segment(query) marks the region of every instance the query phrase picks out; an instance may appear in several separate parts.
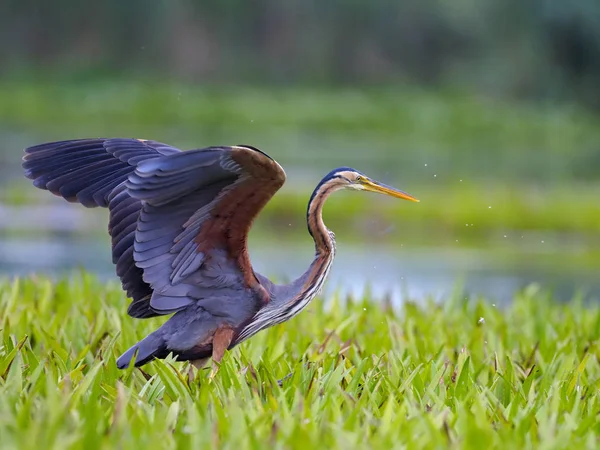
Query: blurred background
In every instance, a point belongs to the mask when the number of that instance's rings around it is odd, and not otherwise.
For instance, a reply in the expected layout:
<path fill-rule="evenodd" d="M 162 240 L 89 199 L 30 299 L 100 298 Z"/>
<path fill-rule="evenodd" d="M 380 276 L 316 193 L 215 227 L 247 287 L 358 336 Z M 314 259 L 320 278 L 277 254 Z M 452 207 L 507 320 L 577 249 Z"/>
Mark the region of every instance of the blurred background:
<path fill-rule="evenodd" d="M 261 148 L 286 167 L 288 182 L 256 222 L 250 238 L 253 262 L 258 270 L 281 281 L 298 275 L 310 261 L 314 249 L 305 227 L 304 211 L 312 189 L 327 171 L 346 164 L 421 198 L 419 205 L 353 192 L 336 194 L 326 206 L 325 221 L 337 236 L 339 251 L 328 289 L 339 293 L 390 295 L 393 299 L 437 297 L 458 289 L 499 302 L 510 301 L 516 289 L 534 282 L 552 288 L 560 299 L 600 297 L 600 3 L 596 0 L 405 0 L 320 0 L 214 0 L 198 2 L 171 0 L 107 0 L 100 2 L 25 0 L 5 0 L 0 6 L 0 272 L 11 276 L 40 272 L 60 275 L 84 267 L 108 279 L 116 279 L 111 265 L 106 212 L 69 204 L 35 188 L 23 178 L 20 163 L 22 148 L 46 141 L 86 137 L 137 137 L 162 141 L 186 149 L 223 144 L 249 144 Z"/>

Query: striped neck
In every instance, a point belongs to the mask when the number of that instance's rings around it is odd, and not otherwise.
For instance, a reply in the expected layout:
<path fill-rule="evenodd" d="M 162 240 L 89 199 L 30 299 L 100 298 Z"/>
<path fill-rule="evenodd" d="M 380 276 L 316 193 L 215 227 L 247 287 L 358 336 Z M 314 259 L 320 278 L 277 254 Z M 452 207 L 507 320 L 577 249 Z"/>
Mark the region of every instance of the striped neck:
<path fill-rule="evenodd" d="M 329 182 L 321 183 L 317 186 L 312 195 L 307 208 L 307 221 L 308 231 L 314 240 L 317 257 L 320 255 L 326 257 L 331 253 L 335 251 L 335 241 L 333 232 L 327 229 L 323 221 L 322 214 L 323 205 L 328 196 L 333 192 L 339 189 L 339 185 L 332 180 Z"/>
<path fill-rule="evenodd" d="M 325 182 L 321 182 L 314 191 L 309 202 L 307 210 L 307 222 L 308 230 L 315 242 L 315 256 L 307 271 L 289 285 L 284 287 L 283 298 L 278 298 L 258 314 L 268 311 L 275 308 L 278 312 L 270 317 L 273 323 L 280 323 L 289 319 L 297 314 L 308 305 L 313 298 L 319 293 L 329 273 L 335 254 L 335 238 L 334 233 L 327 229 L 322 218 L 322 209 L 325 201 L 330 194 L 341 188 L 334 178 Z"/>

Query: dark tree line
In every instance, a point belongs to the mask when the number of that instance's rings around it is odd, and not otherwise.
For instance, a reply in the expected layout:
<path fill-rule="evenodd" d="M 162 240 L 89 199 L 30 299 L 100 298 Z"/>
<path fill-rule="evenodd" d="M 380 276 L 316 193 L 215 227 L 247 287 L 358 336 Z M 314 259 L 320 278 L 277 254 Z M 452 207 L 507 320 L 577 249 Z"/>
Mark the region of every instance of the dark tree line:
<path fill-rule="evenodd" d="M 77 0 L 4 0 L 0 5 L 0 76 L 52 76 L 91 77 L 144 75 L 199 82 L 346 84 L 394 83 L 401 82 L 454 86 L 506 97 L 577 101 L 600 109 L 600 0 L 205 0 L 106 0 L 93 2 Z"/>

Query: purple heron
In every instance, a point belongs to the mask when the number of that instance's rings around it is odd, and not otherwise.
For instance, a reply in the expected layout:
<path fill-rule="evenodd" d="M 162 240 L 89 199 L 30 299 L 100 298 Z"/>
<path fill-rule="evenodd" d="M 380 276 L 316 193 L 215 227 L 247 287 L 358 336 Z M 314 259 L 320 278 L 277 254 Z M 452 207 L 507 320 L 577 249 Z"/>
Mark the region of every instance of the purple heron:
<path fill-rule="evenodd" d="M 300 312 L 320 290 L 329 272 L 335 253 L 334 235 L 322 222 L 323 203 L 331 193 L 341 189 L 352 189 L 376 192 L 407 200 L 418 201 L 408 194 L 373 180 L 353 168 L 341 167 L 328 173 L 316 187 L 308 203 L 307 218 L 308 230 L 315 242 L 316 255 L 306 272 L 290 284 L 278 285 L 253 270 L 248 253 L 247 238 L 253 220 L 285 181 L 285 172 L 279 164 L 260 150 L 246 145 L 214 147 L 184 151 L 156 141 L 114 138 L 69 140 L 42 144 L 25 149 L 23 164 L 25 174 L 36 187 L 88 207 L 108 207 L 113 264 L 130 301 L 127 313 L 134 318 L 147 318 L 162 315 L 172 315 L 164 324 L 125 352 L 117 361 L 117 367 L 140 366 L 156 358 L 164 358 L 172 353 L 180 361 L 190 361 L 198 367 L 210 357 L 218 364 L 225 352 L 262 330 L 288 320 Z"/>

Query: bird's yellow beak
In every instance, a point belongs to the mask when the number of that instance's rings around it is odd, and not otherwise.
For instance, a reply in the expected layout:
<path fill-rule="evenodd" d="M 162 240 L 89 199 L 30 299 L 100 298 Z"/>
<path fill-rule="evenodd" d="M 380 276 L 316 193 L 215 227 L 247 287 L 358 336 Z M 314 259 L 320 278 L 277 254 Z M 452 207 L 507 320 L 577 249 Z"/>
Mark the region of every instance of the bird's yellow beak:
<path fill-rule="evenodd" d="M 398 198 L 415 202 L 421 201 L 411 195 L 407 193 L 386 185 L 370 179 L 365 178 L 361 178 L 359 182 L 363 185 L 364 189 L 368 191 L 380 193 L 392 196 Z"/>

